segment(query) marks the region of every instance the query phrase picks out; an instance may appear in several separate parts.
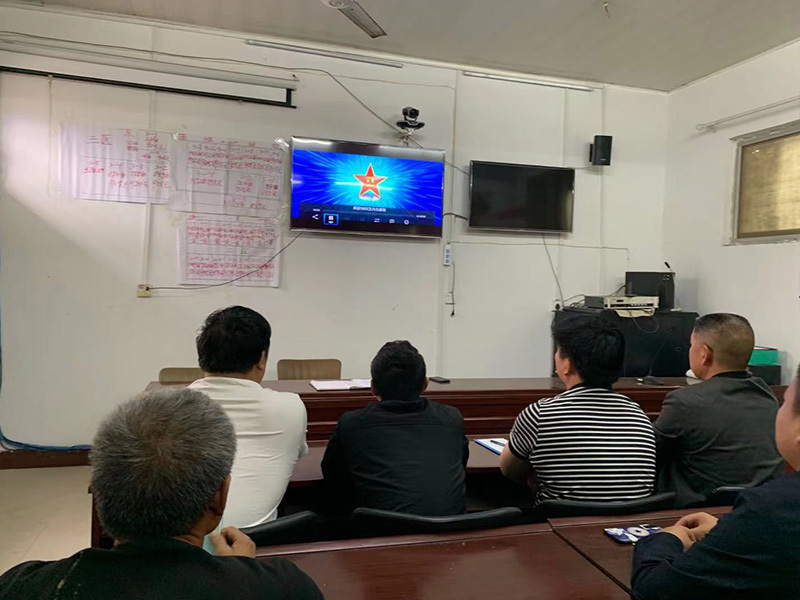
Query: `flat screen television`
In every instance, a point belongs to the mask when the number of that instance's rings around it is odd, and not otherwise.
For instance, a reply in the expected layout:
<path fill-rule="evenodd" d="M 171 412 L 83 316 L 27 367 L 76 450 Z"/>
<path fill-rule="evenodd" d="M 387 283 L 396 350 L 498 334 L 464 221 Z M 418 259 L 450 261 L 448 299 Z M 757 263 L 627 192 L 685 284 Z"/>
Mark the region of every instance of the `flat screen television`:
<path fill-rule="evenodd" d="M 567 168 L 472 161 L 470 173 L 470 204 L 469 225 L 473 228 L 500 230 L 542 232 L 572 232 L 575 170 Z"/>
<path fill-rule="evenodd" d="M 294 137 L 292 141 L 291 210 L 291 228 L 317 231 L 403 235 L 410 236 L 441 237 L 444 171 L 444 152 L 440 150 L 401 147 L 355 142 L 324 140 Z"/>

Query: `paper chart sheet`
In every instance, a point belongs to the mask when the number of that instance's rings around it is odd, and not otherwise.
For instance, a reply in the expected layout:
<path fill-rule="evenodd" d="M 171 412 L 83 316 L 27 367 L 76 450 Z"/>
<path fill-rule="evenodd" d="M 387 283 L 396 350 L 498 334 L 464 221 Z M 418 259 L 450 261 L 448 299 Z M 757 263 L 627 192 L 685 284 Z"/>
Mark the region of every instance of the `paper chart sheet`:
<path fill-rule="evenodd" d="M 178 134 L 176 148 L 176 192 L 172 199 L 172 207 L 177 210 L 222 214 L 250 216 L 276 217 L 280 213 L 284 175 L 284 152 L 275 145 L 252 142 L 228 140 L 210 137 L 197 137 Z"/>
<path fill-rule="evenodd" d="M 181 284 L 211 284 L 227 282 L 242 277 L 235 284 L 246 286 L 277 287 L 279 283 L 279 256 L 264 268 L 258 269 L 275 256 L 280 249 L 281 237 L 278 222 L 274 219 L 205 214 L 190 214 L 179 229 L 178 247 Z"/>
<path fill-rule="evenodd" d="M 68 124 L 63 127 L 61 137 L 59 178 L 62 189 L 76 198 L 124 202 L 164 204 L 169 200 L 171 181 L 171 151 L 172 135 L 168 133 L 126 128 L 115 128 L 96 125 Z"/>

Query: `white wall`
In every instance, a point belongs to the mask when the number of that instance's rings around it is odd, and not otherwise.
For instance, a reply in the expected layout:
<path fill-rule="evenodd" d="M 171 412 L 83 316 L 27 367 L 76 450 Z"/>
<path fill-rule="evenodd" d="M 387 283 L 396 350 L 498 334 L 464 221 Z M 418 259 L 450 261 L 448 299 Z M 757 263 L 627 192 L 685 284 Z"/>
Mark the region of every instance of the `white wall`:
<path fill-rule="evenodd" d="M 226 287 L 214 290 L 158 292 L 154 299 L 135 299 L 135 287 L 140 283 L 144 206 L 75 200 L 59 192 L 57 183 L 58 133 L 61 122 L 78 119 L 264 141 L 296 135 L 393 143 L 393 135 L 325 76 L 301 73 L 296 110 L 267 107 L 6 74 L 0 76 L 0 155 L 2 162 L 2 195 L 0 199 L 0 268 L 4 372 L 0 404 L 0 422 L 9 438 L 44 444 L 88 443 L 98 419 L 112 407 L 145 386 L 162 366 L 195 364 L 193 336 L 207 313 L 222 306 L 240 302 L 263 312 L 273 324 L 274 339 L 269 376 L 274 376 L 274 362 L 281 357 L 340 357 L 346 376 L 367 376 L 369 360 L 385 340 L 409 338 L 427 358 L 430 371 L 452 376 L 533 376 L 549 374 L 549 311 L 557 293 L 540 238 L 469 234 L 461 221 L 445 234 L 453 240 L 456 265 L 456 317 L 446 305 L 453 270 L 441 266 L 441 244 L 436 242 L 306 235 L 284 254 L 280 289 Z M 447 149 L 448 159 L 465 169 L 472 159 L 586 167 L 590 138 L 601 131 L 614 135 L 613 167 L 578 171 L 574 235 L 548 240 L 567 295 L 611 291 L 621 282 L 625 268 L 658 269 L 662 259 L 660 219 L 663 211 L 667 97 L 663 94 L 612 87 L 591 93 L 466 78 L 451 69 L 417 66 L 394 69 L 247 47 L 240 37 L 180 28 L 0 6 L 4 29 L 198 55 L 266 61 L 277 66 L 329 68 L 385 118 L 393 120 L 403 105 L 418 106 L 427 125 L 419 139 L 425 146 Z M 153 285 L 175 284 L 175 229 L 182 216 L 154 206 L 148 280 Z M 449 169 L 445 203 L 463 214 L 467 209 L 466 176 Z M 597 251 L 598 245 L 629 249 Z"/>
<path fill-rule="evenodd" d="M 800 46 L 798 42 L 734 67 L 672 93 L 669 98 L 669 153 L 667 171 L 667 197 L 664 214 L 664 255 L 678 274 L 678 298 L 683 307 L 704 313 L 722 311 L 739 313 L 750 319 L 755 329 L 758 344 L 778 347 L 783 350 L 784 379 L 788 380 L 800 357 L 800 300 L 800 249 L 797 242 L 764 244 L 725 245 L 730 236 L 730 216 L 735 164 L 735 136 L 800 119 L 800 107 L 797 103 L 720 126 L 716 131 L 699 133 L 694 126 L 800 95 Z"/>

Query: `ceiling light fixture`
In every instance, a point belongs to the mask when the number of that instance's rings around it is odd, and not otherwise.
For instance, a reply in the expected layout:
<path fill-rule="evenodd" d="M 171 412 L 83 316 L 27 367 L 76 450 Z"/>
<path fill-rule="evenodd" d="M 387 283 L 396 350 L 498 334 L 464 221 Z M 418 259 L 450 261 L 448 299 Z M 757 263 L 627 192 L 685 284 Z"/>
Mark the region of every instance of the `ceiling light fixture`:
<path fill-rule="evenodd" d="M 592 92 L 599 88 L 595 86 L 573 84 L 547 80 L 531 79 L 509 76 L 498 75 L 487 73 L 463 71 L 464 76 L 469 77 L 526 84 L 588 92 Z"/>
<path fill-rule="evenodd" d="M 252 39 L 245 41 L 248 45 L 275 49 L 331 58 L 376 65 L 397 68 L 403 68 L 403 63 L 399 62 L 362 55 L 343 52 L 325 50 L 287 44 L 261 41 Z"/>
<path fill-rule="evenodd" d="M 326 6 L 338 10 L 352 22 L 373 39 L 387 35 L 387 33 L 366 11 L 356 0 L 320 0 Z"/>

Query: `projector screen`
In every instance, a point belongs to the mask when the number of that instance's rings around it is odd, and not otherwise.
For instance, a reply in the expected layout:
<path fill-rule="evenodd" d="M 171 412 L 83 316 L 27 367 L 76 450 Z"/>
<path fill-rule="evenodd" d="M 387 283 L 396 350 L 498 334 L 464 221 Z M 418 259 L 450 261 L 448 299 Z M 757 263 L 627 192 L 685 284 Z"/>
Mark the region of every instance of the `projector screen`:
<path fill-rule="evenodd" d="M 441 237 L 444 170 L 444 151 L 351 142 L 292 138 L 291 228 L 331 232 L 350 232 L 435 237 Z"/>

